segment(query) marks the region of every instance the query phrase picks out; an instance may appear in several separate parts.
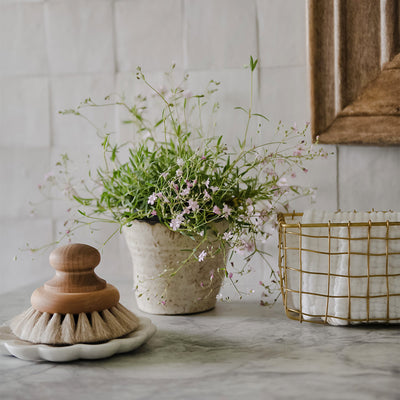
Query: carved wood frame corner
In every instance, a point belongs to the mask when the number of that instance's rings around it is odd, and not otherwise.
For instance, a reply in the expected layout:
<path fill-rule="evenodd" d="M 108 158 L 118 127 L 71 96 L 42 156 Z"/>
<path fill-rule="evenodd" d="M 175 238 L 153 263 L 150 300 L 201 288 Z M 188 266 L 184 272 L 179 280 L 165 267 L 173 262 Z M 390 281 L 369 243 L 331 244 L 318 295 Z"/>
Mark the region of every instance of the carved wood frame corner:
<path fill-rule="evenodd" d="M 400 145 L 400 0 L 307 0 L 310 87 L 311 91 L 311 125 L 313 140 L 319 137 L 319 143 L 386 145 Z"/>

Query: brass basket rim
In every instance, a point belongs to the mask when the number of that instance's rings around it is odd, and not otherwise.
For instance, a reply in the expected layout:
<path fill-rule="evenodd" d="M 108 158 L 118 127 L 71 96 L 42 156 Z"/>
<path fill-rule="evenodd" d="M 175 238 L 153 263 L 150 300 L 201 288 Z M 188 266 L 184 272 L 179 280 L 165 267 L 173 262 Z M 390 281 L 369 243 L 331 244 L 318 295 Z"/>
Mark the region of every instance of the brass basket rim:
<path fill-rule="evenodd" d="M 290 217 L 293 219 L 295 217 L 302 217 L 303 213 L 294 212 L 292 213 L 279 213 L 277 218 L 279 223 L 280 227 L 285 228 L 300 228 L 298 227 L 307 228 L 330 227 L 345 227 L 349 226 L 354 227 L 382 226 L 388 226 L 386 225 L 395 226 L 400 226 L 400 221 L 395 221 L 375 222 L 370 221 L 362 222 L 351 222 L 351 221 L 339 223 L 337 222 L 334 223 L 329 221 L 325 223 L 300 223 L 302 222 L 294 223 L 287 223 L 285 218 Z"/>

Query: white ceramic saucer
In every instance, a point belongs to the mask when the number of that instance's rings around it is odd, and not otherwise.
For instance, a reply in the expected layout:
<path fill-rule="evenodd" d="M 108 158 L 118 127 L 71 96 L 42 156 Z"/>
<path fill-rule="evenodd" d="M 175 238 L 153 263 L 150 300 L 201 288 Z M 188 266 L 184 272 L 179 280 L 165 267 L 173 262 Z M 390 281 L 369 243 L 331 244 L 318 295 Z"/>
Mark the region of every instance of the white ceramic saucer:
<path fill-rule="evenodd" d="M 139 317 L 139 326 L 137 330 L 121 338 L 114 339 L 104 343 L 98 344 L 80 344 L 65 346 L 55 346 L 40 344 L 33 344 L 29 342 L 21 340 L 12 333 L 8 325 L 0 326 L 0 344 L 3 344 L 6 350 L 14 356 L 23 360 L 36 361 L 44 360 L 54 362 L 65 362 L 83 359 L 100 359 L 109 357 L 115 354 L 129 352 L 137 348 L 146 342 L 153 336 L 156 331 L 155 325 L 147 318 Z"/>

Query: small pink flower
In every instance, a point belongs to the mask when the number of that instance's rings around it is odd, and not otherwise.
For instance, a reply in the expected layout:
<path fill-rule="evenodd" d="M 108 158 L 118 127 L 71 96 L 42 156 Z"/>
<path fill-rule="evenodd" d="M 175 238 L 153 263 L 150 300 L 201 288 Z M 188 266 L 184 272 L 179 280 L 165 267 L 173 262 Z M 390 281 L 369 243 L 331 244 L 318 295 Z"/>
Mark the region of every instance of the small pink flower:
<path fill-rule="evenodd" d="M 70 234 L 70 230 L 68 230 L 70 229 L 66 230 L 66 234 Z"/>
<path fill-rule="evenodd" d="M 203 287 L 204 287 L 204 283 L 202 282 L 200 282 L 200 286 Z"/>
<path fill-rule="evenodd" d="M 154 216 L 158 215 L 157 214 L 157 211 L 153 210 L 152 212 L 151 210 L 151 215 Z"/>
<path fill-rule="evenodd" d="M 214 278 L 214 271 L 211 271 L 210 278 L 210 280 L 213 280 Z"/>
<path fill-rule="evenodd" d="M 160 175 L 165 179 L 167 178 L 168 174 L 168 172 L 165 172 Z"/>
<path fill-rule="evenodd" d="M 219 190 L 219 187 L 213 186 L 211 186 L 210 189 L 211 189 L 213 193 Z"/>
<path fill-rule="evenodd" d="M 162 300 L 164 301 L 161 301 L 161 304 L 165 306 L 166 305 L 166 301 Z"/>
<path fill-rule="evenodd" d="M 206 160 L 206 157 L 203 155 L 201 158 L 201 160 Z"/>
<path fill-rule="evenodd" d="M 208 190 L 204 190 L 204 200 L 206 201 L 210 199 L 211 199 L 211 197 L 207 191 Z"/>
<path fill-rule="evenodd" d="M 209 187 L 210 182 L 209 177 L 204 184 L 205 184 L 206 188 L 210 188 Z"/>
<path fill-rule="evenodd" d="M 203 250 L 199 255 L 198 257 L 198 261 L 201 262 L 204 260 L 207 255 L 207 252 Z"/>
<path fill-rule="evenodd" d="M 180 227 L 184 220 L 184 218 L 181 214 L 176 217 L 176 218 L 171 220 L 170 226 L 174 232 L 175 231 Z"/>
<path fill-rule="evenodd" d="M 225 232 L 223 236 L 223 240 L 228 241 L 233 238 L 233 234 L 229 231 L 227 232 Z"/>
<path fill-rule="evenodd" d="M 303 168 L 303 172 L 306 173 L 308 173 L 308 169 L 307 168 Z"/>
<path fill-rule="evenodd" d="M 252 241 L 248 241 L 242 240 L 240 246 L 236 248 L 236 251 L 240 254 L 250 253 L 254 251 L 255 247 L 255 245 Z"/>
<path fill-rule="evenodd" d="M 187 196 L 190 192 L 190 188 L 185 188 L 187 189 L 183 189 L 180 194 L 183 196 Z"/>
<path fill-rule="evenodd" d="M 222 211 L 224 215 L 227 218 L 230 214 L 231 216 L 231 213 L 232 209 L 230 208 L 224 203 L 223 209 Z"/>
<path fill-rule="evenodd" d="M 154 193 L 153 194 L 149 196 L 148 200 L 148 204 L 153 205 L 154 205 L 155 201 L 156 201 L 158 196 L 156 195 L 158 194 Z"/>
<path fill-rule="evenodd" d="M 176 172 L 176 176 L 179 177 L 181 177 L 183 175 L 183 171 L 180 169 L 179 168 Z"/>
<path fill-rule="evenodd" d="M 230 280 L 231 278 L 232 280 L 233 274 L 231 271 L 228 275 L 228 277 Z"/>
<path fill-rule="evenodd" d="M 218 215 L 221 215 L 221 211 L 219 207 L 216 205 L 213 207 L 213 212 Z"/>
<path fill-rule="evenodd" d="M 189 199 L 188 203 L 188 207 L 193 211 L 195 211 L 199 209 L 199 206 L 197 201 L 190 199 Z"/>

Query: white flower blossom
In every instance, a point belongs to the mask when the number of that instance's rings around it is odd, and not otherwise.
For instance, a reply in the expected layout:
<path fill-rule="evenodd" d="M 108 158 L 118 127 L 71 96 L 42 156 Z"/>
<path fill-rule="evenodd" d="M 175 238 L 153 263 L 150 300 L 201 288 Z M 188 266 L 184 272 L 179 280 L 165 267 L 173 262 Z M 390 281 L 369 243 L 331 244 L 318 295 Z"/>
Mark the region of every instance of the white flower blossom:
<path fill-rule="evenodd" d="M 190 188 L 186 188 L 182 190 L 180 194 L 183 196 L 185 196 L 189 195 L 190 191 Z"/>
<path fill-rule="evenodd" d="M 233 233 L 232 235 L 231 231 L 228 231 L 224 233 L 223 236 L 223 240 L 228 241 L 233 238 Z"/>
<path fill-rule="evenodd" d="M 198 261 L 201 262 L 202 262 L 207 255 L 207 252 L 203 250 L 199 255 L 198 257 Z"/>
<path fill-rule="evenodd" d="M 171 220 L 170 226 L 174 232 L 175 231 L 180 227 L 184 220 L 184 217 L 182 215 L 178 215 L 176 218 Z"/>
<path fill-rule="evenodd" d="M 154 204 L 158 197 L 156 193 L 153 193 L 153 194 L 149 196 L 148 200 L 148 204 L 153 205 L 154 205 Z"/>
<path fill-rule="evenodd" d="M 227 218 L 230 214 L 231 216 L 231 213 L 232 209 L 230 208 L 224 203 L 222 211 L 224 215 Z"/>
<path fill-rule="evenodd" d="M 193 211 L 195 211 L 199 209 L 199 207 L 198 202 L 192 199 L 189 199 L 188 203 L 188 207 Z"/>

